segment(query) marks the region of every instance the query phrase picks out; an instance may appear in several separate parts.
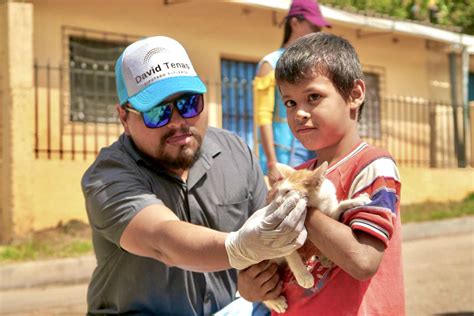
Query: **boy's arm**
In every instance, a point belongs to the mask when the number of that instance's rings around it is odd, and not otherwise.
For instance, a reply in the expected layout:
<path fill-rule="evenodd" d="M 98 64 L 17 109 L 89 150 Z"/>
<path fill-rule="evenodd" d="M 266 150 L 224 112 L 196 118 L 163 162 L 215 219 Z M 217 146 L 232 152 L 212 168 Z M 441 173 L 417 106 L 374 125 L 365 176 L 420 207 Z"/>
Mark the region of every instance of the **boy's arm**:
<path fill-rule="evenodd" d="M 306 225 L 308 233 L 308 237 L 321 252 L 342 269 L 356 279 L 363 280 L 370 278 L 376 273 L 382 258 L 385 248 L 385 244 L 379 239 L 361 231 L 353 231 L 352 228 L 331 218 L 315 209 L 310 209 L 307 214 Z"/>
<path fill-rule="evenodd" d="M 355 278 L 361 280 L 369 278 L 375 274 L 380 264 L 385 249 L 389 244 L 396 227 L 395 223 L 399 215 L 400 179 L 398 170 L 393 160 L 387 156 L 381 156 L 364 165 L 351 182 L 351 187 L 349 191 L 349 198 L 353 198 L 363 193 L 368 193 L 372 201 L 368 204 L 345 211 L 342 217 L 342 223 L 330 218 L 316 210 L 309 210 L 306 223 L 310 240 L 314 243 L 317 248 L 345 271 Z"/>

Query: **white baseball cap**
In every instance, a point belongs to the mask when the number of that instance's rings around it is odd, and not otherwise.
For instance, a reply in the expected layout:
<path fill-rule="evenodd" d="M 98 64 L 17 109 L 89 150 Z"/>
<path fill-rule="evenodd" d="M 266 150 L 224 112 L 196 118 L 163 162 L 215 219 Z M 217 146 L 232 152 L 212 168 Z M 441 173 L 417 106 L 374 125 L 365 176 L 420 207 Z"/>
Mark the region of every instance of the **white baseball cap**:
<path fill-rule="evenodd" d="M 176 93 L 198 93 L 202 94 L 207 91 L 205 86 L 196 73 L 192 64 L 183 46 L 175 40 L 171 38 L 163 36 L 155 36 L 146 38 L 133 43 L 126 48 L 118 59 L 116 63 L 115 69 L 117 92 L 120 104 L 123 105 L 128 102 L 136 109 L 141 112 L 145 112 L 157 105 L 170 96 Z"/>

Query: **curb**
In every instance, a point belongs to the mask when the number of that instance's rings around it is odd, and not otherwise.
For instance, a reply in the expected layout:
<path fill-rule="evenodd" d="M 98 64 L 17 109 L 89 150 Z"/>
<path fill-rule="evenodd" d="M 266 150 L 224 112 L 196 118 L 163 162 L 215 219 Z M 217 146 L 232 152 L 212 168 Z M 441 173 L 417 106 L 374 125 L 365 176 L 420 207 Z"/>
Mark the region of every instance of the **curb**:
<path fill-rule="evenodd" d="M 86 282 L 90 279 L 92 272 L 96 265 L 96 260 L 94 256 L 89 255 L 73 258 L 65 258 L 23 263 L 11 264 L 0 266 L 0 290 L 5 290 L 49 285 L 50 284 L 69 284 L 73 283 Z"/>
<path fill-rule="evenodd" d="M 463 217 L 437 221 L 429 221 L 417 223 L 410 223 L 402 225 L 402 231 L 403 241 L 411 241 L 419 239 L 431 238 L 435 237 L 460 234 L 474 233 L 474 216 Z"/>
<path fill-rule="evenodd" d="M 54 284 L 62 284 L 83 283 L 88 282 L 96 265 L 96 261 L 93 255 L 74 258 L 55 259 L 35 262 L 8 264 L 0 266 L 0 290 L 5 290 L 43 286 Z M 474 233 L 474 216 L 446 220 L 415 223 L 409 223 L 402 226 L 403 242 L 442 236 L 459 234 Z"/>

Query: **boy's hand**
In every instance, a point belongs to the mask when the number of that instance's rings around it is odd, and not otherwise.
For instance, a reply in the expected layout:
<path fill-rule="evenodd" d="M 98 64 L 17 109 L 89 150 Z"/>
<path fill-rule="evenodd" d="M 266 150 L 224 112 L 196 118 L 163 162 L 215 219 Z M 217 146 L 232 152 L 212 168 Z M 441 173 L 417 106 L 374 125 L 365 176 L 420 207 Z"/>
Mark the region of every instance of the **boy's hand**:
<path fill-rule="evenodd" d="M 251 302 L 268 300 L 277 298 L 281 293 L 283 285 L 278 272 L 278 266 L 276 263 L 266 260 L 238 272 L 238 291 L 243 298 Z"/>

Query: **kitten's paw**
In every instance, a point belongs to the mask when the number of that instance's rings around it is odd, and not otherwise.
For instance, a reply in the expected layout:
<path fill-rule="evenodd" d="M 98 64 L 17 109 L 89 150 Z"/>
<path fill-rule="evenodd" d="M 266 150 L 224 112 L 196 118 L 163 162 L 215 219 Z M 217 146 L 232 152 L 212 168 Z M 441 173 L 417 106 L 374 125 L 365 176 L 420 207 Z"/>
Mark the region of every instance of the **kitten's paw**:
<path fill-rule="evenodd" d="M 369 194 L 365 193 L 363 194 L 362 194 L 352 200 L 353 207 L 365 205 L 371 203 L 372 201 L 370 198 Z"/>
<path fill-rule="evenodd" d="M 313 287 L 314 285 L 314 278 L 312 274 L 308 272 L 307 273 L 295 274 L 295 278 L 298 284 L 302 287 L 308 289 Z"/>
<path fill-rule="evenodd" d="M 267 300 L 262 302 L 270 309 L 273 310 L 278 313 L 283 313 L 287 310 L 288 306 L 286 300 L 287 299 L 283 296 L 279 296 L 278 298 L 273 300 Z"/>
<path fill-rule="evenodd" d="M 363 194 L 362 194 L 358 197 L 359 199 L 363 204 L 364 205 L 371 203 L 373 201 L 370 199 L 370 195 L 366 193 L 365 193 Z"/>

